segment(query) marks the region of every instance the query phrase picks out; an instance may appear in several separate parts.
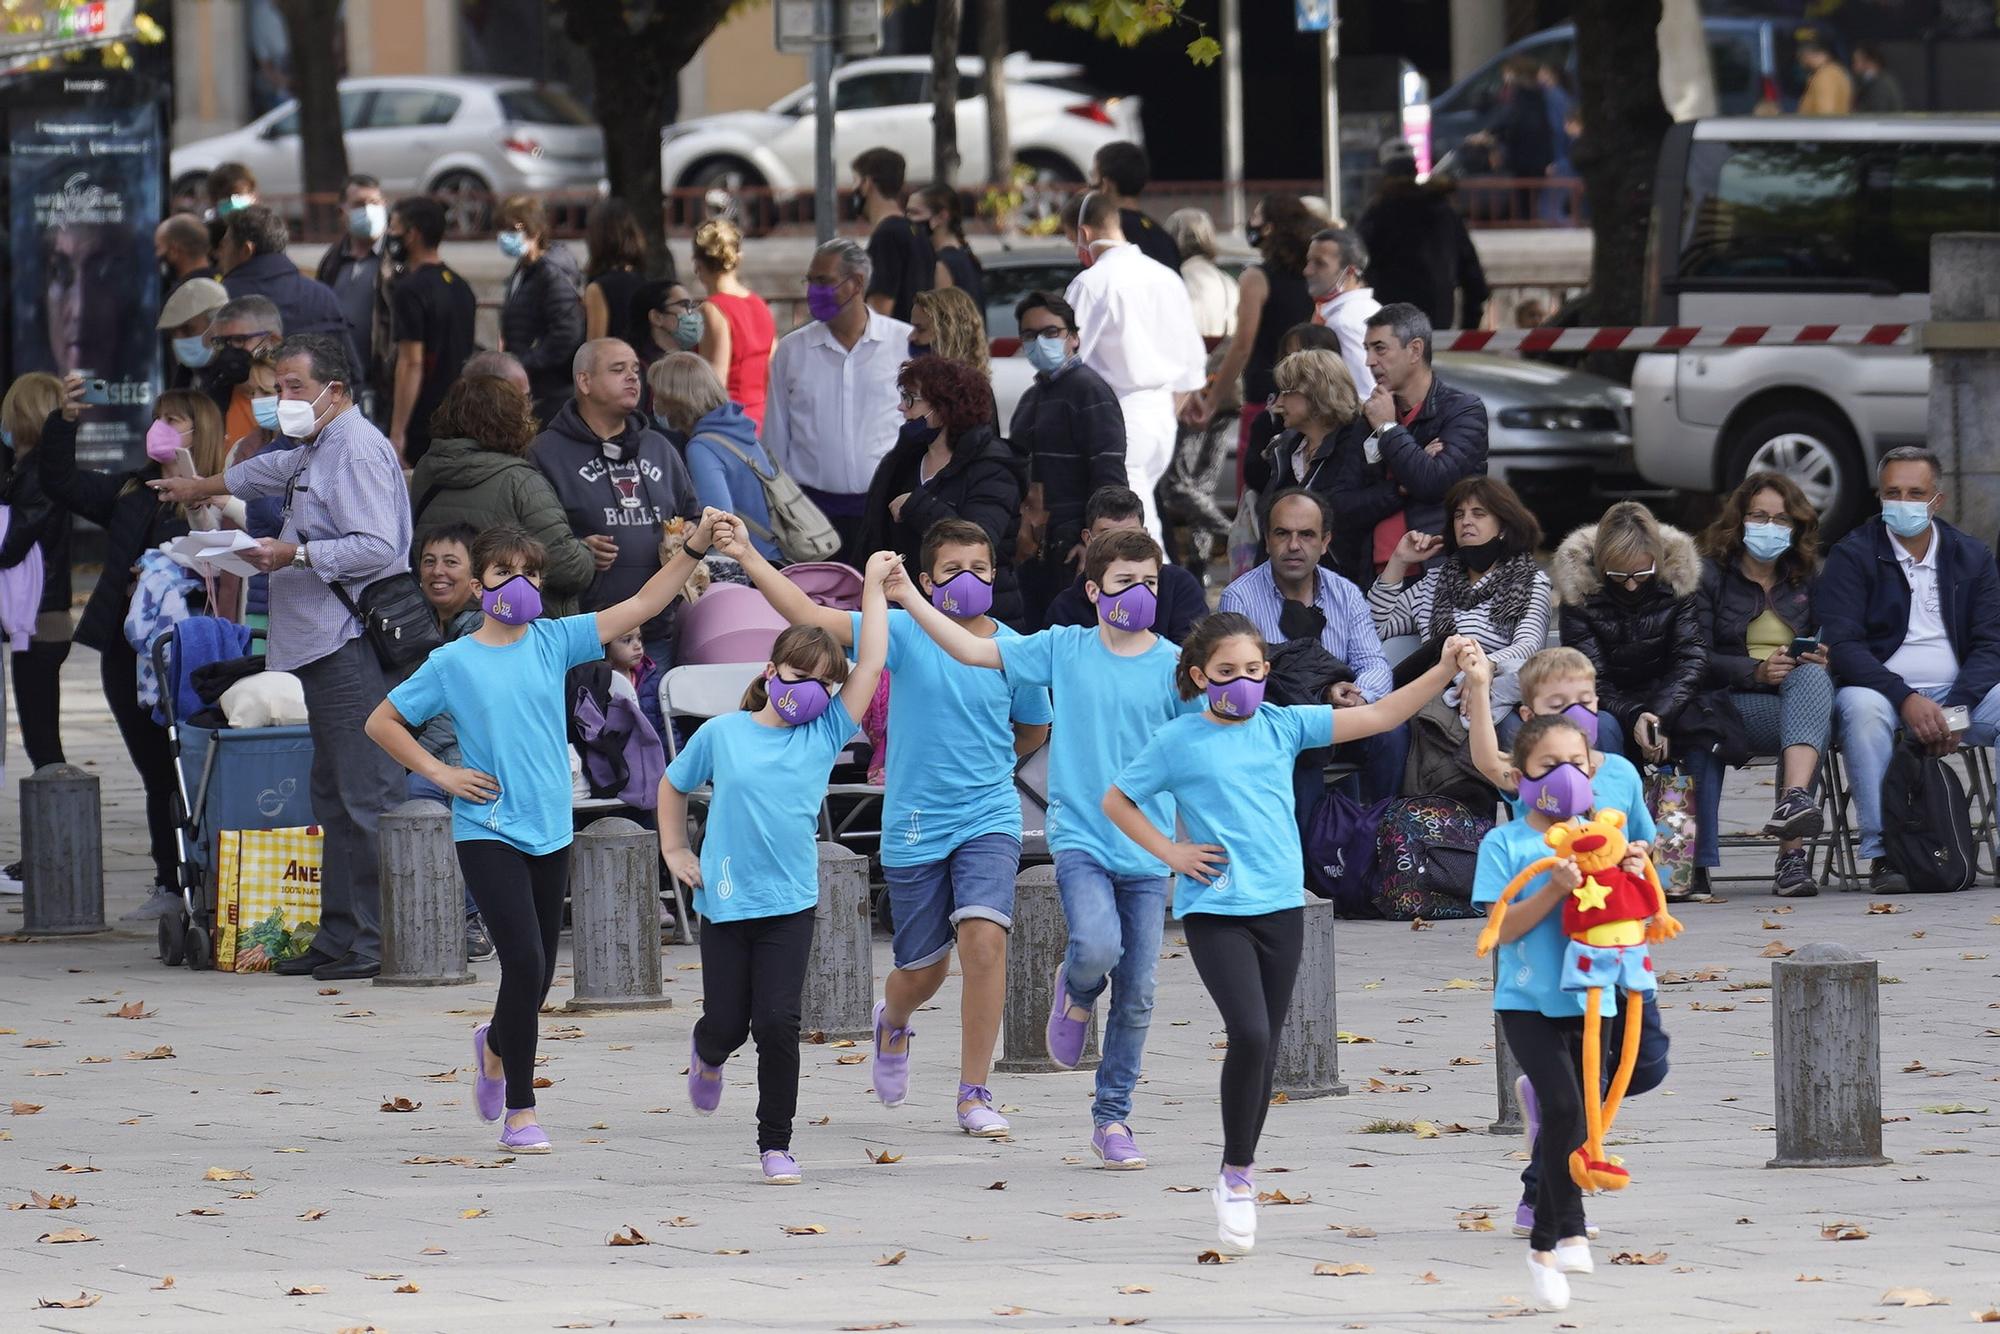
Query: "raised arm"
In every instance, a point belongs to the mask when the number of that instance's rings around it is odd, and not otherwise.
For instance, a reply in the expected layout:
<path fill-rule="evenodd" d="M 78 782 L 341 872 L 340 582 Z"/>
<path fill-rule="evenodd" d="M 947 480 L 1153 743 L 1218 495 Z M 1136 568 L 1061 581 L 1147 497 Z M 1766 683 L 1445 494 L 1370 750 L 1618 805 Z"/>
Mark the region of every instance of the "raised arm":
<path fill-rule="evenodd" d="M 636 595 L 597 613 L 597 630 L 601 642 L 607 643 L 640 627 L 663 612 L 680 592 L 700 559 L 710 547 L 719 511 L 711 510 L 704 514 L 693 535 L 647 582 Z"/>
<path fill-rule="evenodd" d="M 756 588 L 790 624 L 816 626 L 828 632 L 842 648 L 853 647 L 853 630 L 851 618 L 847 613 L 818 605 L 797 585 L 782 575 L 749 541 L 747 530 L 735 516 L 722 515 L 715 524 L 715 541 L 723 554 L 737 560 Z"/>
<path fill-rule="evenodd" d="M 898 564 L 885 581 L 884 592 L 913 618 L 920 628 L 954 659 L 968 666 L 1001 670 L 1004 664 L 996 640 L 981 638 L 937 610 Z"/>
<path fill-rule="evenodd" d="M 1468 639 L 1455 634 L 1446 640 L 1438 662 L 1418 679 L 1372 703 L 1336 710 L 1332 730 L 1335 744 L 1366 738 L 1388 731 L 1405 722 L 1444 690 L 1459 669 L 1459 657 Z"/>
<path fill-rule="evenodd" d="M 1491 708 L 1491 688 L 1494 672 L 1493 662 L 1475 642 L 1461 659 L 1460 701 L 1464 709 L 1470 757 L 1481 774 L 1499 790 L 1513 791 L 1508 781 L 1508 763 L 1500 750 Z"/>
<path fill-rule="evenodd" d="M 849 717 L 858 721 L 870 705 L 885 666 L 888 647 L 888 603 L 884 582 L 893 575 L 901 574 L 900 556 L 892 552 L 877 552 L 869 559 L 863 588 L 861 632 L 854 663 L 840 693 L 841 702 Z"/>

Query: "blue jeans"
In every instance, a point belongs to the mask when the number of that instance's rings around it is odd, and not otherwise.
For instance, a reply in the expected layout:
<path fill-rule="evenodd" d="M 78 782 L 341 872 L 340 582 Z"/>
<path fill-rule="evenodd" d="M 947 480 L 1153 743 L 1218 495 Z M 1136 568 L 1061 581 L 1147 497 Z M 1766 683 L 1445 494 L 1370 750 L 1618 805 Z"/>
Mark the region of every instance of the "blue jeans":
<path fill-rule="evenodd" d="M 439 802 L 449 808 L 451 800 L 449 795 L 427 779 L 414 773 L 410 773 L 406 782 L 409 800 L 427 800 Z M 465 914 L 468 919 L 477 915 L 478 911 L 468 884 L 464 892 L 464 902 Z"/>
<path fill-rule="evenodd" d="M 1662 1025 L 1655 992 L 1645 994 L 1642 1012 L 1642 1024 L 1637 1057 L 1626 1096 L 1633 1097 L 1651 1091 L 1662 1083 L 1669 1071 L 1670 1040 Z M 1629 1002 L 1622 998 L 1618 1016 L 1605 1026 L 1606 1042 L 1612 1057 L 1603 1063 L 1604 1079 L 1608 1086 L 1611 1072 L 1615 1069 L 1615 1054 L 1620 1050 Z M 1537 1168 L 1532 1158 L 1521 1174 L 1524 1190 L 1523 1199 L 1532 1204 L 1536 1198 Z"/>
<path fill-rule="evenodd" d="M 1830 735 L 1835 689 L 1824 667 L 1804 663 L 1788 675 L 1778 691 L 1732 691 L 1728 693 L 1744 723 L 1747 743 L 1752 756 L 1781 755 L 1793 745 L 1806 745 L 1823 754 Z M 1695 866 L 1719 868 L 1719 815 L 1725 768 L 1711 752 L 1692 752 L 1684 759 L 1695 784 L 1696 830 Z"/>
<path fill-rule="evenodd" d="M 1859 857 L 1869 859 L 1882 857 L 1880 790 L 1902 718 L 1886 696 L 1867 687 L 1843 687 L 1838 691 L 1837 704 L 1840 721 L 1840 743 L 1860 831 Z M 1991 746 L 2000 734 L 2000 686 L 1995 687 L 1972 709 L 1970 729 L 1958 736 L 1962 746 Z M 1920 692 L 1941 705 L 1950 693 L 1949 687 Z"/>
<path fill-rule="evenodd" d="M 1127 1122 L 1154 1005 L 1156 967 L 1165 919 L 1168 877 L 1114 875 L 1086 853 L 1060 849 L 1053 857 L 1069 935 L 1064 964 L 1065 987 L 1073 1001 L 1088 1007 L 1109 987 L 1111 995 L 1092 1112 L 1095 1126 Z"/>

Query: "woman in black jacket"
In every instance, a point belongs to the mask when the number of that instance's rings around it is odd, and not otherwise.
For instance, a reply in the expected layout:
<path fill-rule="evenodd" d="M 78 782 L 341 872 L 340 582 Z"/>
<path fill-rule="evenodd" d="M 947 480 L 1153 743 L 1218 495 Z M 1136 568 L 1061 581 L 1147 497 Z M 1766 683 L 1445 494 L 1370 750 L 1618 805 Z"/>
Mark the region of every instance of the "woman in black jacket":
<path fill-rule="evenodd" d="M 1698 597 L 1700 564 L 1694 541 L 1682 531 L 1660 525 L 1643 505 L 1628 501 L 1612 505 L 1598 523 L 1575 530 L 1559 547 L 1549 572 L 1561 607 L 1560 629 L 1562 644 L 1579 649 L 1595 666 L 1599 712 L 1611 713 L 1619 723 L 1628 757 L 1636 763 L 1658 763 L 1670 757 L 1668 738 L 1683 708 L 1698 690 L 1708 668 Z"/>
<path fill-rule="evenodd" d="M 23 744 L 33 768 L 65 762 L 59 727 L 61 669 L 71 650 L 70 518 L 67 510 L 44 492 L 33 457 L 46 417 L 61 405 L 63 384 L 54 375 L 36 372 L 18 378 L 0 403 L 0 433 L 4 433 L 4 448 L 0 448 L 0 503 L 11 510 L 5 538 L 0 541 L 0 571 L 33 559 L 41 565 L 44 583 L 29 644 L 16 647 L 11 655 L 15 697 Z"/>
<path fill-rule="evenodd" d="M 904 363 L 898 378 L 906 422 L 889 454 L 880 462 L 871 483 L 857 549 L 864 552 L 888 549 L 902 552 L 912 573 L 920 571 L 924 534 L 941 519 L 963 519 L 978 525 L 992 540 L 995 572 L 991 616 L 1018 628 L 1024 609 L 1011 559 L 1012 539 L 1019 529 L 1023 487 L 1019 461 L 994 429 L 991 387 L 983 374 L 943 356 L 925 356 Z"/>
<path fill-rule="evenodd" d="M 1773 891 L 1784 898 L 1817 894 L 1801 839 L 1820 832 L 1824 820 L 1812 788 L 1831 729 L 1835 694 L 1813 604 L 1819 566 L 1817 515 L 1793 480 L 1773 471 L 1751 474 L 1729 497 L 1705 536 L 1699 600 L 1707 647 L 1705 689 L 1724 693 L 1742 722 L 1749 754 L 1779 756 L 1778 802 L 1763 831 L 1780 839 Z M 1696 891 L 1706 891 L 1707 870 L 1720 865 L 1717 834 L 1723 764 L 1710 750 L 1691 750 L 1688 755 L 1697 790 Z M 1791 654 L 1800 639 L 1814 641 L 1810 653 Z"/>
<path fill-rule="evenodd" d="M 178 904 L 174 801 L 176 783 L 166 731 L 138 701 L 137 657 L 123 630 L 134 580 L 133 568 L 142 552 L 190 531 L 183 508 L 158 500 L 146 483 L 161 476 L 160 465 L 151 462 L 139 469 L 106 473 L 76 465 L 76 431 L 83 381 L 74 375 L 66 384 L 62 407 L 47 417 L 35 455 L 41 485 L 51 499 L 105 530 L 105 562 L 76 629 L 75 640 L 99 652 L 101 679 L 107 703 L 144 786 L 151 855 L 155 866 L 155 891 L 145 906 L 128 916 L 129 921 L 157 916 Z"/>
<path fill-rule="evenodd" d="M 1247 471 L 1246 480 L 1267 498 L 1296 485 L 1322 494 L 1333 510 L 1333 534 L 1326 561 L 1335 571 L 1365 590 L 1374 580 L 1378 568 L 1372 557 L 1372 531 L 1385 517 L 1401 511 L 1404 500 L 1365 457 L 1368 430 L 1354 382 L 1338 354 L 1334 331 L 1310 325 L 1285 339 L 1302 347 L 1287 354 L 1275 368 L 1272 414 L 1284 427 L 1269 443 L 1256 467 Z"/>
<path fill-rule="evenodd" d="M 586 333 L 581 277 L 576 260 L 566 246 L 553 243 L 541 204 L 530 195 L 508 197 L 496 213 L 497 239 L 503 254 L 517 262 L 506 282 L 500 320 L 502 348 L 520 360 L 528 374 L 537 418 L 547 424 L 573 392 L 572 360 Z"/>

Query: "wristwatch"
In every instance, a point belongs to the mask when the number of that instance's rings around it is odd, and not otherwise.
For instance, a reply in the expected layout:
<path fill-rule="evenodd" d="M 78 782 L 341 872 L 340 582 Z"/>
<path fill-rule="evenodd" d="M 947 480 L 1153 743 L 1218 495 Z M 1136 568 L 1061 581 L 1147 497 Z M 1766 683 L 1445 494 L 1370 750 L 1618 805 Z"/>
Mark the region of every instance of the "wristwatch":
<path fill-rule="evenodd" d="M 292 568 L 302 570 L 311 569 L 311 564 L 308 552 L 308 544 L 302 541 L 296 546 L 294 554 L 290 563 Z"/>

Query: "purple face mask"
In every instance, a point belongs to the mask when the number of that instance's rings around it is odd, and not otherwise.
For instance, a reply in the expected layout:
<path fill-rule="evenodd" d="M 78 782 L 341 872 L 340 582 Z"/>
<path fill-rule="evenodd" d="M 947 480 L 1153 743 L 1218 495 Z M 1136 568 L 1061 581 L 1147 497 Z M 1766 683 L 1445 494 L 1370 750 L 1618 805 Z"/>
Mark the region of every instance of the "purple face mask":
<path fill-rule="evenodd" d="M 1555 766 L 1540 778 L 1521 777 L 1519 794 L 1525 809 L 1559 821 L 1583 815 L 1591 809 L 1593 802 L 1591 779 L 1574 763 L 1565 762 Z"/>
<path fill-rule="evenodd" d="M 1598 711 L 1582 703 L 1574 703 L 1562 710 L 1560 716 L 1568 719 L 1575 723 L 1583 733 L 1591 746 L 1595 747 L 1598 741 L 1600 716 Z"/>
<path fill-rule="evenodd" d="M 821 322 L 829 321 L 838 315 L 843 308 L 843 304 L 837 297 L 838 284 L 807 283 L 807 305 L 812 318 Z"/>
<path fill-rule="evenodd" d="M 767 688 L 772 708 L 784 722 L 791 726 L 805 725 L 819 718 L 830 705 L 831 697 L 826 686 L 815 678 L 806 678 L 796 681 L 787 681 L 774 676 L 767 681 Z"/>
<path fill-rule="evenodd" d="M 1145 583 L 1137 583 L 1115 594 L 1100 594 L 1097 604 L 1098 617 L 1101 624 L 1122 631 L 1141 631 L 1150 629 L 1155 623 L 1157 611 L 1157 595 Z"/>
<path fill-rule="evenodd" d="M 517 574 L 504 581 L 496 588 L 482 588 L 480 603 L 485 614 L 505 625 L 524 625 L 540 617 L 543 607 L 541 592 L 526 576 Z"/>
<path fill-rule="evenodd" d="M 1204 688 L 1210 708 L 1219 717 L 1235 719 L 1250 717 L 1261 705 L 1265 691 L 1265 682 L 1247 677 L 1238 677 L 1227 682 L 1211 682 Z"/>
<path fill-rule="evenodd" d="M 930 596 L 932 603 L 938 610 L 955 619 L 971 619 L 984 615 L 993 605 L 993 588 L 990 582 L 982 579 L 971 570 L 962 570 L 934 587 Z"/>

